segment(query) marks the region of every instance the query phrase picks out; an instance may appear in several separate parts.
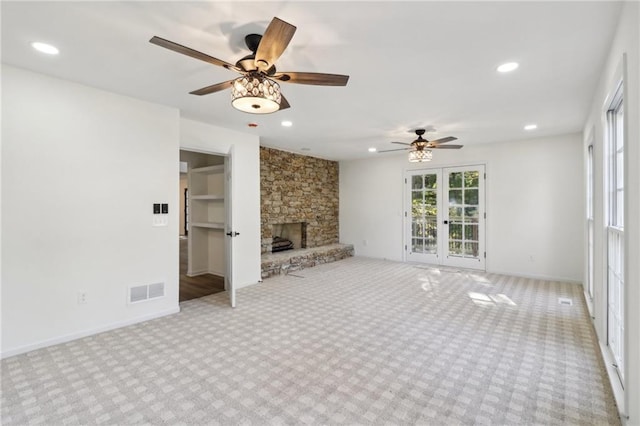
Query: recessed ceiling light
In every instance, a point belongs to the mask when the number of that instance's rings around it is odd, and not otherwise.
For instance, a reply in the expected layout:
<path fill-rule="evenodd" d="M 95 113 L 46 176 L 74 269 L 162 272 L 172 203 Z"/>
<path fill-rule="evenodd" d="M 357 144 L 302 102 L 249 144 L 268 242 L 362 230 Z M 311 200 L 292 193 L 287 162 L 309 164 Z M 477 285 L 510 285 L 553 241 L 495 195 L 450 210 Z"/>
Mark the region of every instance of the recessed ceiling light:
<path fill-rule="evenodd" d="M 535 124 L 529 124 L 524 126 L 524 129 L 530 131 L 528 130 L 533 130 L 537 129 L 537 125 Z"/>
<path fill-rule="evenodd" d="M 282 121 L 281 124 L 284 127 L 291 127 L 293 123 L 291 121 L 285 120 L 286 121 Z"/>
<path fill-rule="evenodd" d="M 510 63 L 505 63 L 499 66 L 497 69 L 498 72 L 505 73 L 513 71 L 519 67 L 519 64 L 515 62 L 508 62 Z"/>
<path fill-rule="evenodd" d="M 40 42 L 35 42 L 31 43 L 32 47 L 40 52 L 51 55 L 55 55 L 59 53 L 59 50 L 55 46 L 48 44 Z"/>
<path fill-rule="evenodd" d="M 375 152 L 378 150 L 374 147 L 370 147 L 369 149 L 368 147 L 368 152 Z"/>

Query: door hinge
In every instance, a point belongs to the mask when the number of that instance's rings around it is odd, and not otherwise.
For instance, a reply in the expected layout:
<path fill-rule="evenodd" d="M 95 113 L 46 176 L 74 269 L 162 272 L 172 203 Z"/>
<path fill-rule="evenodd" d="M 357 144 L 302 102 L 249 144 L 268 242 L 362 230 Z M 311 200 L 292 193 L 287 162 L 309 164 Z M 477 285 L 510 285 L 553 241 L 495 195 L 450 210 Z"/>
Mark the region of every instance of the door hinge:
<path fill-rule="evenodd" d="M 486 181 L 486 171 L 484 174 L 484 178 Z"/>
<path fill-rule="evenodd" d="M 404 215 L 406 217 L 407 217 L 407 213 L 405 210 Z"/>
<path fill-rule="evenodd" d="M 486 250 L 484 253 L 484 257 L 486 260 Z"/>
<path fill-rule="evenodd" d="M 407 245 L 404 246 L 405 252 L 407 249 Z"/>
<path fill-rule="evenodd" d="M 486 219 L 486 211 L 484 214 L 484 219 Z"/>
<path fill-rule="evenodd" d="M 406 177 L 404 180 L 405 184 L 407 184 L 408 183 Z"/>

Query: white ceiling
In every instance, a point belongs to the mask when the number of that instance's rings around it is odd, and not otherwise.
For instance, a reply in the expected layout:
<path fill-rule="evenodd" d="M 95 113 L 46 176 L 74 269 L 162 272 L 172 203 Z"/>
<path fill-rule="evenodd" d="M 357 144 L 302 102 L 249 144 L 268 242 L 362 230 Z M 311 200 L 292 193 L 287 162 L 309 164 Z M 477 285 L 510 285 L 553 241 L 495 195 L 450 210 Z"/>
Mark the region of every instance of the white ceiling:
<path fill-rule="evenodd" d="M 463 145 L 524 139 L 581 131 L 620 11 L 620 3 L 611 1 L 565 2 L 450 2 L 308 2 L 304 1 L 218 2 L 78 2 L 2 2 L 2 62 L 133 97 L 179 108 L 185 117 L 261 136 L 262 145 L 337 160 L 395 154 L 368 153 L 367 148 L 392 149 L 391 140 L 412 142 L 411 128 L 432 126 L 437 130 L 426 135 L 427 139 L 455 135 Z M 247 33 L 262 33 L 274 15 L 298 27 L 294 39 L 276 64 L 279 71 L 325 72 L 351 75 L 347 87 L 308 86 L 283 83 L 282 90 L 292 107 L 270 115 L 250 115 L 231 108 L 229 91 L 198 97 L 187 93 L 195 89 L 234 78 L 237 74 L 148 43 L 155 34 L 232 63 L 248 53 L 242 40 Z M 51 58 L 29 48 L 32 40 L 55 44 L 62 53 Z M 518 61 L 521 68 L 507 75 L 498 74 L 495 67 L 507 61 Z M 537 131 L 525 132 L 524 124 L 538 123 Z M 281 120 L 292 120 L 292 128 L 281 127 Z M 258 128 L 246 126 L 253 121 Z"/>

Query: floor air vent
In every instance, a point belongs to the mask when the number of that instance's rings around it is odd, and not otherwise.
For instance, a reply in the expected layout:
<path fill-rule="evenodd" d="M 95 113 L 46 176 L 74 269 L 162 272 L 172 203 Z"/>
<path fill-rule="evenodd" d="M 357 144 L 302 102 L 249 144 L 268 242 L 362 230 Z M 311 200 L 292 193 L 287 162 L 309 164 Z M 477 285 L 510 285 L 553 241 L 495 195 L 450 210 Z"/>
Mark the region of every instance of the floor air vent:
<path fill-rule="evenodd" d="M 128 301 L 130 303 L 136 303 L 153 299 L 164 297 L 164 283 L 156 283 L 148 285 L 133 286 L 129 288 Z"/>
<path fill-rule="evenodd" d="M 559 298 L 558 301 L 560 305 L 565 305 L 572 306 L 573 304 L 572 299 L 568 298 Z"/>

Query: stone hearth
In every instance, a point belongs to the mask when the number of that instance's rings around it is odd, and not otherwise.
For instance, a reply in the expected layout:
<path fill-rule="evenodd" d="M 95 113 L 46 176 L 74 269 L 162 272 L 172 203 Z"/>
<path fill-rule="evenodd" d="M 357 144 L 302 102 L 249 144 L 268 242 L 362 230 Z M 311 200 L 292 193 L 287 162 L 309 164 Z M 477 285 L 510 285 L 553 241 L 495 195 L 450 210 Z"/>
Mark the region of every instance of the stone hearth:
<path fill-rule="evenodd" d="M 262 279 L 277 275 L 285 275 L 291 272 L 300 270 L 321 264 L 328 263 L 354 256 L 354 247 L 350 244 L 332 244 L 318 247 L 292 250 L 276 253 L 263 254 L 261 263 Z"/>

